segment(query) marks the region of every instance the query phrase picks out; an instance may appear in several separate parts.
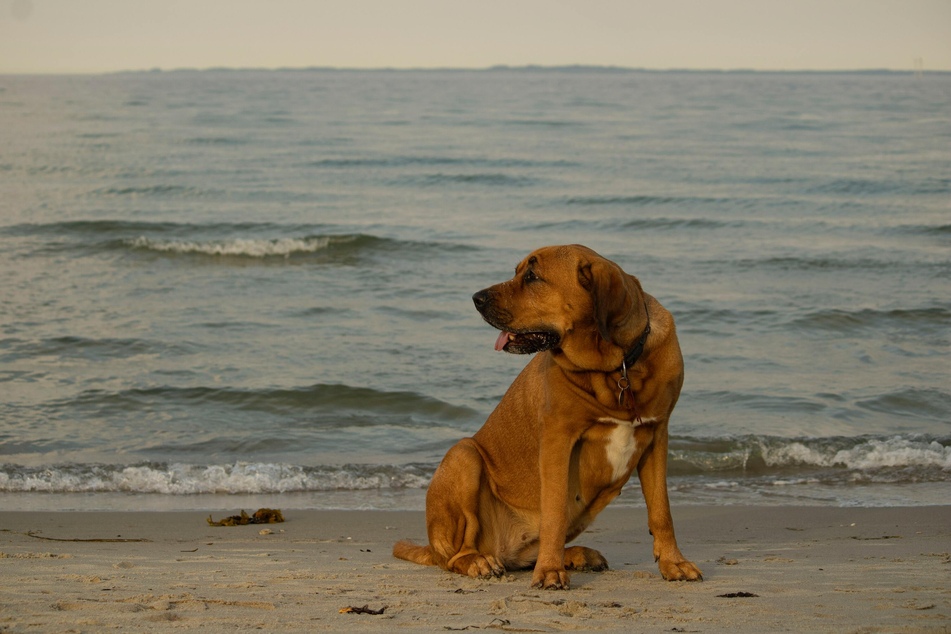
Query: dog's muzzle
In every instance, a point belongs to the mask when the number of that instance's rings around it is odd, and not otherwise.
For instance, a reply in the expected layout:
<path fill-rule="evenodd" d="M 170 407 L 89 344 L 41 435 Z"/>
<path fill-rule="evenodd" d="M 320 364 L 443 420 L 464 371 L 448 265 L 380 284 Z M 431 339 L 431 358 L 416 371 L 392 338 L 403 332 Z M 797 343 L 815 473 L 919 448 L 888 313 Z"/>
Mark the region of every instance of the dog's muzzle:
<path fill-rule="evenodd" d="M 493 299 L 491 289 L 484 289 L 474 294 L 472 298 L 476 308 L 487 323 L 502 331 L 495 342 L 495 350 L 517 354 L 531 354 L 556 348 L 560 342 L 560 336 L 554 330 L 546 328 L 511 329 L 507 328 L 513 318 L 511 313 L 499 307 Z"/>

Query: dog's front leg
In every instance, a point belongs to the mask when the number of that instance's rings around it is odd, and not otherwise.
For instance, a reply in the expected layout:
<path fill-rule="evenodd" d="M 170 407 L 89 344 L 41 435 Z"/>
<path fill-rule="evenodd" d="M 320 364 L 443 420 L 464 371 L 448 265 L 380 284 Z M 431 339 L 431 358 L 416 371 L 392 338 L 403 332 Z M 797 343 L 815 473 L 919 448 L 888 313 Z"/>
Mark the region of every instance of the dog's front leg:
<path fill-rule="evenodd" d="M 569 578 L 564 565 L 565 540 L 568 526 L 567 509 L 567 496 L 569 480 L 569 462 L 574 439 L 562 430 L 552 430 L 542 434 L 539 456 L 540 481 L 539 552 L 532 578 L 532 586 L 548 589 L 567 589 L 569 585 Z"/>
<path fill-rule="evenodd" d="M 666 480 L 668 441 L 667 421 L 663 421 L 655 427 L 652 439 L 650 428 L 644 427 L 635 432 L 639 443 L 649 444 L 637 467 L 642 490 L 647 507 L 649 528 L 654 540 L 653 553 L 663 577 L 668 580 L 702 580 L 702 572 L 683 556 L 677 545 L 670 508 Z"/>

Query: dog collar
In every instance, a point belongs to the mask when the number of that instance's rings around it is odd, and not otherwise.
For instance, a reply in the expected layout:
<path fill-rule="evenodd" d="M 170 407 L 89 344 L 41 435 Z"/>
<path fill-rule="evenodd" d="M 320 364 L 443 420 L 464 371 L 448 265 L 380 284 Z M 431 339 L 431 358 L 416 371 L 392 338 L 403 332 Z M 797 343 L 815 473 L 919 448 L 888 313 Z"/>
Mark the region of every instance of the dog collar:
<path fill-rule="evenodd" d="M 651 331 L 649 311 L 645 300 L 645 311 L 647 320 L 647 324 L 640 338 L 632 350 L 627 353 L 624 358 L 620 367 L 615 370 L 615 372 L 620 372 L 621 376 L 617 383 L 618 389 L 618 406 L 632 411 L 634 418 L 638 423 L 642 422 L 641 418 L 637 411 L 635 398 L 628 375 L 628 368 L 633 366 L 642 355 L 647 338 Z"/>
<path fill-rule="evenodd" d="M 645 311 L 647 322 L 646 326 L 640 338 L 633 348 L 626 354 L 620 367 L 614 371 L 622 371 L 626 376 L 626 369 L 633 367 L 643 353 L 644 348 L 647 339 L 651 331 L 650 318 L 649 311 L 645 300 Z"/>

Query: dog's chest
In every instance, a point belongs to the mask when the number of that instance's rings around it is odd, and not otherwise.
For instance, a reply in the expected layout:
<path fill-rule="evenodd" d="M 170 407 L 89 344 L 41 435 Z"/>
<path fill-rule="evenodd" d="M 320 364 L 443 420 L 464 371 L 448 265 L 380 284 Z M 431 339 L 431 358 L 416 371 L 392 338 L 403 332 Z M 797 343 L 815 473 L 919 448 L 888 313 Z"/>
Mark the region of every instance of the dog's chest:
<path fill-rule="evenodd" d="M 634 432 L 636 423 L 615 419 L 601 419 L 601 423 L 614 426 L 606 433 L 604 449 L 606 460 L 612 470 L 611 482 L 616 482 L 626 476 L 632 458 L 637 450 L 637 444 Z"/>

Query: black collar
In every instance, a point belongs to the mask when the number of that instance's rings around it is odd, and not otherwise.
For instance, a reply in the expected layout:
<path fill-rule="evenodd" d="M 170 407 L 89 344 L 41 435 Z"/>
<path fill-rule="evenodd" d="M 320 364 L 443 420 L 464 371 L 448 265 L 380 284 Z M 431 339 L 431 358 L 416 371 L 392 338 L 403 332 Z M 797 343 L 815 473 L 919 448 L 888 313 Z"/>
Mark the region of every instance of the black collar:
<path fill-rule="evenodd" d="M 626 370 L 632 367 L 642 355 L 646 341 L 651 331 L 650 318 L 649 311 L 645 300 L 645 311 L 647 322 L 646 326 L 640 338 L 633 348 L 625 355 L 622 366 L 616 369 L 616 371 L 623 371 L 626 375 Z"/>

